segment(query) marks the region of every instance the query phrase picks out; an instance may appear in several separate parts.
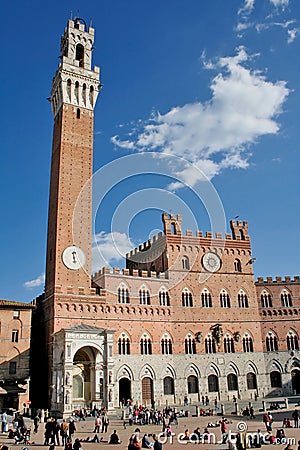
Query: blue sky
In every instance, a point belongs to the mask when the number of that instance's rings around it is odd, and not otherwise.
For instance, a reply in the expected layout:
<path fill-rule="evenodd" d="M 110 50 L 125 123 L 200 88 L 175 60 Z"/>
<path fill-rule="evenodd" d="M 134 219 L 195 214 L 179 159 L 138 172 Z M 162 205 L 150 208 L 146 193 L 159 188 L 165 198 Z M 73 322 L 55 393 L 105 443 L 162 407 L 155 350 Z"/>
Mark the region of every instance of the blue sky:
<path fill-rule="evenodd" d="M 299 210 L 300 8 L 298 0 L 182 1 L 176 0 L 146 1 L 102 0 L 37 2 L 33 0 L 30 4 L 18 1 L 7 3 L 3 9 L 1 85 L 2 89 L 1 204 L 1 241 L 2 257 L 0 298 L 29 301 L 43 291 L 51 146 L 53 118 L 47 98 L 58 62 L 60 38 L 71 12 L 89 22 L 91 17 L 96 33 L 93 64 L 101 66 L 101 81 L 104 87 L 99 96 L 95 112 L 94 170 L 117 170 L 121 177 L 107 191 L 95 217 L 95 240 L 102 250 L 93 263 L 96 270 L 100 265 L 124 266 L 120 255 L 160 230 L 162 211 L 184 212 L 183 228 L 211 230 L 210 216 L 215 204 L 204 205 L 192 190 L 202 193 L 205 184 L 216 190 L 225 213 L 225 223 L 236 216 L 248 221 L 253 250 L 255 276 L 299 275 Z M 165 159 L 168 170 L 161 170 L 161 175 L 149 174 L 143 169 L 138 176 L 139 156 L 152 151 L 157 162 Z M 123 180 L 127 173 L 122 161 L 116 166 L 106 166 L 128 154 L 137 174 Z"/>

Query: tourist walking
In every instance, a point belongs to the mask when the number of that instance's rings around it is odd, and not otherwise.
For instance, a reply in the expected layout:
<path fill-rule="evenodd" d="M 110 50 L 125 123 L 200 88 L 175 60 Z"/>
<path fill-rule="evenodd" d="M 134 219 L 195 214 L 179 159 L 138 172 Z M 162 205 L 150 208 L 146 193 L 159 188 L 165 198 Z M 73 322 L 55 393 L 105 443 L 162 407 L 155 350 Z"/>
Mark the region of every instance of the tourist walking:
<path fill-rule="evenodd" d="M 1 416 L 2 428 L 2 432 L 6 432 L 7 430 L 7 415 L 5 411 L 3 411 Z"/>
<path fill-rule="evenodd" d="M 222 438 L 222 444 L 225 444 L 227 441 L 228 437 L 227 426 L 227 422 L 225 418 L 222 418 L 221 422 L 220 423 L 220 427 Z"/>
<path fill-rule="evenodd" d="M 106 433 L 108 430 L 109 420 L 108 416 L 106 412 L 105 411 L 102 417 L 102 428 L 101 432 L 104 433 Z"/>
<path fill-rule="evenodd" d="M 73 419 L 70 419 L 69 426 L 69 437 L 72 442 L 73 433 L 74 434 L 76 430 L 75 423 Z"/>
<path fill-rule="evenodd" d="M 65 419 L 64 418 L 60 426 L 60 433 L 62 440 L 62 445 L 65 446 L 69 439 L 69 426 Z"/>
<path fill-rule="evenodd" d="M 102 424 L 102 422 L 100 416 L 97 416 L 95 419 L 95 424 L 94 431 L 92 432 L 97 433 L 101 432 L 100 431 L 100 427 Z"/>
<path fill-rule="evenodd" d="M 56 419 L 54 419 L 53 422 L 53 428 L 54 440 L 54 444 L 60 446 L 59 436 L 60 432 L 60 426 Z"/>
<path fill-rule="evenodd" d="M 40 419 L 38 415 L 37 414 L 34 418 L 34 433 L 37 433 L 38 432 L 39 422 L 40 424 Z"/>
<path fill-rule="evenodd" d="M 296 408 L 292 414 L 292 418 L 294 419 L 294 428 L 298 428 L 299 426 L 299 412 Z"/>

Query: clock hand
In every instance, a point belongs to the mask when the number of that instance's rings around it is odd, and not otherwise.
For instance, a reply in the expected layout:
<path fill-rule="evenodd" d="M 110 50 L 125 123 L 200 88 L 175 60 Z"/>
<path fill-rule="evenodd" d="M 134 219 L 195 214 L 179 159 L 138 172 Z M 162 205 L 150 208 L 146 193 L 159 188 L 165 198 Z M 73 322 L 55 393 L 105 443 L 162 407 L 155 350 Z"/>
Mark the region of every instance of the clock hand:
<path fill-rule="evenodd" d="M 72 252 L 73 258 L 73 263 L 75 264 L 77 262 L 76 259 L 76 251 L 74 251 Z"/>

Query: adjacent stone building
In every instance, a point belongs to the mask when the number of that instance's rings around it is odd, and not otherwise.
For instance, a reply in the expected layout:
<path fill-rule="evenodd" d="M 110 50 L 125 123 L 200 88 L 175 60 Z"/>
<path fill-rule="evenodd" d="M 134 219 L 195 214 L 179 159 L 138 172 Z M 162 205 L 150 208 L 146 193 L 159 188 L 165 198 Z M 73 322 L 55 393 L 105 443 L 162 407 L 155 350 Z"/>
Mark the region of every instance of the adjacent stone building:
<path fill-rule="evenodd" d="M 30 366 L 30 349 L 31 327 L 31 316 L 35 305 L 5 300 L 0 300 L 0 398 L 0 410 L 5 409 L 18 409 L 29 406 Z"/>
<path fill-rule="evenodd" d="M 235 221 L 230 222 L 231 233 L 225 235 L 182 230 L 182 216 L 163 213 L 162 218 L 164 231 L 128 254 L 125 270 L 104 268 L 91 278 L 92 194 L 91 187 L 93 140 L 93 118 L 97 95 L 101 87 L 98 68 L 91 65 L 95 29 L 88 28 L 82 19 L 69 20 L 61 41 L 61 61 L 53 81 L 51 99 L 54 118 L 45 293 L 37 299 L 33 319 L 32 359 L 33 363 L 33 386 L 32 399 L 35 407 L 48 407 L 66 414 L 82 406 L 105 406 L 111 410 L 129 397 L 140 403 L 162 405 L 182 402 L 186 394 L 195 403 L 204 395 L 223 401 L 234 397 L 248 399 L 265 396 L 273 392 L 289 394 L 299 390 L 300 359 L 299 354 L 299 280 L 254 281 L 252 252 L 247 222 Z"/>

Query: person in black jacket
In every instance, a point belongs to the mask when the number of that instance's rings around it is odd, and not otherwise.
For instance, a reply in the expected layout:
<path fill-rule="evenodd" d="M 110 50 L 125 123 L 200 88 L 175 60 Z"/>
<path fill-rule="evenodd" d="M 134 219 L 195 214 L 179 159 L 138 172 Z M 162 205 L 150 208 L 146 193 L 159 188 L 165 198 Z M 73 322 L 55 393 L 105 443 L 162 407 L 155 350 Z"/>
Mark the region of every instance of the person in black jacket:
<path fill-rule="evenodd" d="M 75 423 L 73 419 L 70 419 L 69 426 L 69 437 L 71 441 L 72 439 L 72 437 L 74 433 L 76 430 Z"/>
<path fill-rule="evenodd" d="M 162 450 L 162 444 L 158 439 L 158 437 L 155 433 L 153 436 L 154 441 L 154 445 L 153 449 L 156 450 Z"/>
<path fill-rule="evenodd" d="M 114 430 L 110 437 L 109 445 L 110 444 L 120 444 L 120 440 L 118 435 L 116 431 L 117 430 Z"/>
<path fill-rule="evenodd" d="M 73 446 L 73 450 L 80 450 L 82 449 L 80 440 L 77 438 L 76 438 L 74 443 Z"/>
<path fill-rule="evenodd" d="M 53 424 L 54 441 L 54 445 L 55 444 L 59 446 L 60 446 L 59 438 L 60 430 L 60 426 L 56 419 L 54 419 Z"/>
<path fill-rule="evenodd" d="M 292 416 L 294 420 L 294 428 L 298 428 L 299 424 L 299 411 L 296 409 L 295 409 L 292 415 Z"/>

